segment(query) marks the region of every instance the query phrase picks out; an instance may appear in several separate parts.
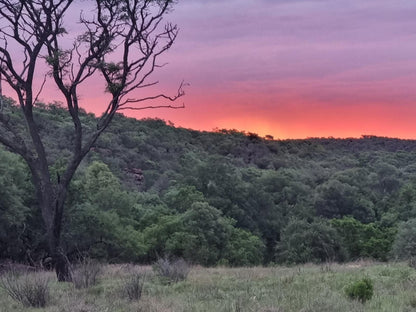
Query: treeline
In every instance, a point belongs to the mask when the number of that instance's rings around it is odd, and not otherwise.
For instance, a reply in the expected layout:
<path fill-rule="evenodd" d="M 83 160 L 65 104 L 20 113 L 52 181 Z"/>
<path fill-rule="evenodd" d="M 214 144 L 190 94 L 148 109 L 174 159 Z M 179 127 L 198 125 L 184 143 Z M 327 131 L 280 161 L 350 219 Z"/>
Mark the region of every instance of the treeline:
<path fill-rule="evenodd" d="M 360 139 L 337 139 L 275 140 L 233 130 L 217 130 L 213 132 L 201 132 L 174 127 L 161 120 L 148 119 L 139 121 L 117 115 L 110 128 L 102 136 L 81 166 L 72 183 L 64 220 L 63 241 L 66 253 L 71 259 L 83 254 L 108 262 L 150 262 L 164 255 L 184 258 L 191 262 L 206 265 L 222 264 L 235 266 L 274 263 L 294 263 L 332 261 L 347 261 L 365 257 L 383 260 L 416 256 L 416 170 L 416 141 L 366 136 Z M 35 265 L 48 257 L 42 221 L 35 197 L 28 170 L 20 158 L 0 148 L 0 258 L 23 262 Z M 59 180 L 63 161 L 69 155 L 68 148 L 72 143 L 71 131 L 72 123 L 64 109 L 56 104 L 38 105 L 35 113 L 44 137 L 51 167 Z M 83 113 L 81 117 L 92 130 L 98 120 L 91 114 Z"/>

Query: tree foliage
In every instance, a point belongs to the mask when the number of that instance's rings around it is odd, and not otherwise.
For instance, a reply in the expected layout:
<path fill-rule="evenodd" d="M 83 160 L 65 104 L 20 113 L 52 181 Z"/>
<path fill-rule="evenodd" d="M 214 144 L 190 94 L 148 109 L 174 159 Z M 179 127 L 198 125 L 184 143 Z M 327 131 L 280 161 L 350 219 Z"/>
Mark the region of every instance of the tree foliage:
<path fill-rule="evenodd" d="M 394 243 L 392 251 L 393 252 L 393 256 L 399 259 L 409 259 L 416 256 L 416 220 L 414 218 L 400 224 L 395 242 Z"/>
<path fill-rule="evenodd" d="M 161 257 L 183 257 L 189 262 L 207 265 L 255 265 L 273 262 L 288 263 L 353 260 L 367 257 L 385 261 L 391 255 L 399 257 L 398 251 L 407 250 L 402 243 L 411 240 L 411 226 L 407 227 L 405 222 L 413 218 L 416 198 L 413 193 L 416 155 L 416 142 L 370 137 L 349 140 L 321 139 L 275 141 L 252 137 L 238 131 L 200 132 L 173 127 L 160 120 L 135 120 L 115 114 L 116 121 L 99 140 L 81 165 L 70 186 L 67 197 L 62 236 L 62 243 L 70 258 L 82 252 L 104 261 L 117 262 L 127 261 L 149 263 Z M 29 181 L 30 173 L 21 158 L 2 150 L 1 181 L 6 195 L 0 198 L 1 210 L 8 212 L 0 216 L 2 228 L 15 230 L 9 241 L 2 240 L 2 257 L 37 263 L 47 255 L 47 242 L 42 232 L 42 220 Z M 59 105 L 36 107 L 36 114 L 42 116 L 46 145 L 55 146 L 60 140 L 56 133 L 64 133 L 68 125 L 68 119 Z M 61 174 L 66 160 L 59 155 L 66 155 L 70 148 L 64 145 L 59 153 L 52 149 L 55 161 L 51 168 L 52 172 Z M 79 117 L 94 126 L 96 119 L 84 112 Z M 268 160 L 267 167 L 257 161 L 258 156 Z M 16 120 L 24 117 L 18 114 Z"/>
<path fill-rule="evenodd" d="M 309 224 L 306 220 L 299 220 L 295 219 L 290 221 L 281 234 L 281 242 L 278 246 L 277 255 L 279 261 L 291 264 L 298 263 L 316 262 L 317 263 L 328 261 L 341 261 L 345 259 L 345 252 L 341 243 L 341 241 L 335 230 L 326 222 L 322 220 L 317 220 Z"/>

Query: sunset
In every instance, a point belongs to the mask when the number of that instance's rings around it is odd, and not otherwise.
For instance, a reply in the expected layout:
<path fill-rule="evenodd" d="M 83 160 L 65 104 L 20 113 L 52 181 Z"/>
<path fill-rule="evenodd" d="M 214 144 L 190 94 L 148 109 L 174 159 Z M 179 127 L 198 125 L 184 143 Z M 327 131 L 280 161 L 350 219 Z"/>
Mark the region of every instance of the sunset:
<path fill-rule="evenodd" d="M 179 101 L 185 103 L 186 108 L 181 110 L 163 110 L 126 113 L 139 118 L 146 116 L 157 117 L 172 121 L 176 126 L 210 131 L 215 128 L 238 129 L 263 135 L 270 134 L 276 138 L 337 137 L 359 137 L 363 135 L 373 135 L 406 138 L 416 138 L 416 17 L 416 2 L 407 0 L 392 1 L 382 0 L 363 1 L 359 0 L 343 1 L 326 0 L 294 1 L 263 1 L 245 0 L 215 1 L 181 0 L 166 18 L 180 27 L 178 40 L 164 58 L 168 64 L 159 71 L 160 85 L 172 93 L 183 79 L 191 85 L 185 89 L 187 95 Z"/>
<path fill-rule="evenodd" d="M 158 85 L 132 93 L 141 98 L 159 93 L 174 94 L 182 81 L 188 84 L 184 89 L 186 95 L 178 100 L 176 104 L 185 105 L 185 109 L 166 109 L 131 111 L 123 111 L 124 115 L 140 119 L 149 117 L 165 119 L 178 127 L 209 131 L 219 128 L 232 129 L 272 136 L 277 139 L 317 137 L 357 137 L 368 135 L 404 138 L 416 138 L 416 22 L 416 2 L 408 0 L 391 1 L 387 0 L 352 1 L 316 0 L 302 1 L 238 0 L 220 1 L 180 0 L 165 17 L 167 21 L 179 26 L 178 38 L 168 52 L 161 56 L 158 64 L 163 66 L 155 71 L 152 82 L 158 81 Z M 81 107 L 100 116 L 109 100 L 102 80 L 92 77 L 79 91 Z M 48 102 L 62 99 L 54 86 L 48 81 L 39 99 Z M 88 16 L 92 6 L 87 2 L 75 2 L 75 8 L 66 15 L 69 20 L 78 19 L 79 9 Z M 79 30 L 79 24 L 71 24 L 69 36 L 75 37 Z M 163 101 L 154 101 L 148 105 L 165 105 Z M 43 72 L 39 70 L 37 82 L 42 81 Z"/>
<path fill-rule="evenodd" d="M 326 311 L 349 312 L 403 312 L 416 311 L 416 1 L 404 0 L 53 0 L 0 0 L 0 311 L 11 312 L 43 311 L 48 312 L 146 311 L 165 312 L 273 312 Z"/>

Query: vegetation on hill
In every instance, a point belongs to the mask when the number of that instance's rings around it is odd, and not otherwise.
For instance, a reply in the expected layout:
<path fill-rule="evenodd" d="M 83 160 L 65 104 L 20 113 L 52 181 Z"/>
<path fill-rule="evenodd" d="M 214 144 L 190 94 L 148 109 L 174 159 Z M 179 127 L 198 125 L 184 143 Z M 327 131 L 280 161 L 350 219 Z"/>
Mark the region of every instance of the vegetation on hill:
<path fill-rule="evenodd" d="M 217 130 L 213 132 L 201 132 L 175 127 L 161 120 L 150 119 L 138 120 L 116 115 L 115 121 L 101 137 L 81 165 L 70 187 L 62 237 L 63 246 L 70 260 L 82 254 L 104 261 L 149 263 L 162 256 L 182 257 L 191 262 L 210 266 L 220 264 L 235 266 L 266 264 L 271 262 L 296 263 L 352 260 L 365 257 L 384 261 L 391 257 L 408 258 L 416 255 L 416 247 L 410 237 L 416 236 L 414 226 L 416 215 L 416 141 L 365 136 L 360 139 L 335 139 L 275 140 L 233 130 Z M 1 147 L 0 155 L 0 258 L 37 265 L 42 261 L 47 264 L 48 256 L 42 221 L 27 168 L 21 159 Z M 65 160 L 65 151 L 71 142 L 71 121 L 64 109 L 57 104 L 38 105 L 35 111 L 41 132 L 45 139 L 49 163 L 56 179 L 60 178 Z M 84 123 L 92 129 L 97 123 L 95 116 L 84 112 L 80 115 Z"/>

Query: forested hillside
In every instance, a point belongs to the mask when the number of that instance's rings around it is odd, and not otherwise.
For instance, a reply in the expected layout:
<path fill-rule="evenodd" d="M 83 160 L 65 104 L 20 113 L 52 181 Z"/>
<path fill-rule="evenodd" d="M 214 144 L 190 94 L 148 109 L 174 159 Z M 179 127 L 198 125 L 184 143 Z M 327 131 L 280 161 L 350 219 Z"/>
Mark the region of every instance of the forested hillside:
<path fill-rule="evenodd" d="M 386 260 L 392 257 L 406 258 L 416 255 L 416 167 L 416 141 L 365 136 L 360 139 L 335 139 L 277 140 L 261 138 L 256 134 L 227 130 L 202 132 L 173 127 L 161 120 L 135 120 L 118 115 L 85 160 L 72 183 L 64 221 L 63 243 L 69 258 L 85 254 L 109 262 L 150 262 L 162 255 L 182 257 L 192 262 L 207 265 L 225 264 L 234 266 L 277 263 L 292 263 L 351 260 L 364 257 Z M 28 170 L 19 157 L 0 147 L 0 258 L 35 264 L 48 257 L 42 221 Z M 36 112 L 39 127 L 45 137 L 50 164 L 59 180 L 66 149 L 72 144 L 71 122 L 66 111 L 57 104 L 38 106 Z M 93 130 L 98 121 L 93 115 L 84 113 L 82 117 Z M 15 124 L 20 118 L 16 112 Z"/>

